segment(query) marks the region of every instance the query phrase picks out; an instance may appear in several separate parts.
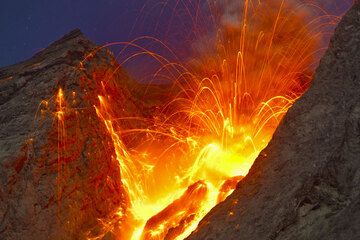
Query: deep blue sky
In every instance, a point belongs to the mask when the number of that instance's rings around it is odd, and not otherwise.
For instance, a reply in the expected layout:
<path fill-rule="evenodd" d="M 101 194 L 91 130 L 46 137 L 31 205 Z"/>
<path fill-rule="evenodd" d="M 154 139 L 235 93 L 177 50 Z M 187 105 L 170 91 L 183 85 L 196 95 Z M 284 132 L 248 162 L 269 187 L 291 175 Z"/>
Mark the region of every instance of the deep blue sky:
<path fill-rule="evenodd" d="M 0 67 L 6 66 L 27 59 L 74 28 L 80 28 L 90 39 L 99 44 L 104 44 L 108 42 L 132 40 L 135 35 L 130 32 L 137 19 L 141 14 L 141 9 L 147 1 L 150 6 L 150 10 L 154 6 L 156 1 L 142 0 L 0 0 Z M 350 0 L 316 0 L 332 6 L 329 9 L 348 7 Z M 143 24 L 148 25 L 152 25 L 148 18 Z M 157 16 L 153 14 L 154 22 Z M 145 31 L 146 27 L 142 26 L 142 30 Z M 141 34 L 146 34 L 146 32 L 142 32 Z"/>
<path fill-rule="evenodd" d="M 141 8 L 144 4 L 145 0 L 0 0 L 0 67 L 6 66 L 27 59 L 37 52 L 62 36 L 66 33 L 75 28 L 79 28 L 92 40 L 100 44 L 115 41 L 123 41 L 131 39 L 129 35 Z"/>

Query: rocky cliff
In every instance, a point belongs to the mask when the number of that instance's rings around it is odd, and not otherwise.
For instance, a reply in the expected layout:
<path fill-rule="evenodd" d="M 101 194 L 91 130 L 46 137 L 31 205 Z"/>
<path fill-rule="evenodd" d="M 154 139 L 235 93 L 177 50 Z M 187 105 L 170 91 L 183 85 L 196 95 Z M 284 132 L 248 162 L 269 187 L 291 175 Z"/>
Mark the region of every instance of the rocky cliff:
<path fill-rule="evenodd" d="M 317 70 L 313 84 L 305 95 L 292 107 L 283 120 L 269 144 L 261 153 L 248 174 L 238 185 L 234 193 L 224 202 L 215 207 L 202 221 L 195 232 L 187 239 L 192 240 L 229 240 L 233 239 L 280 240 L 351 240 L 360 239 L 360 4 L 356 3 L 345 16 L 337 28 L 330 45 Z"/>
<path fill-rule="evenodd" d="M 98 95 L 105 94 L 114 99 L 112 103 L 119 111 L 116 116 L 125 116 L 129 113 L 137 113 L 137 108 L 126 87 L 130 80 L 119 66 L 109 51 L 98 47 L 85 38 L 79 30 L 74 30 L 42 51 L 29 60 L 0 70 L 0 220 L 0 239 L 82 239 L 88 236 L 96 236 L 101 227 L 97 220 L 105 218 L 120 208 L 126 213 L 127 196 L 123 192 L 122 185 L 120 180 L 118 163 L 115 159 L 114 147 L 103 123 L 96 115 L 94 106 L 98 104 Z"/>

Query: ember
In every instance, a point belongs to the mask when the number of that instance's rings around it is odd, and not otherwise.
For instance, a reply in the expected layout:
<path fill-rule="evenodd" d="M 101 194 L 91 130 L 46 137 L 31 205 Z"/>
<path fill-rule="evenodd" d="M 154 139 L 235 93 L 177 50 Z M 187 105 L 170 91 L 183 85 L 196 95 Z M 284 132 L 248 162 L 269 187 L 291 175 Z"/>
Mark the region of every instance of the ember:
<path fill-rule="evenodd" d="M 172 80 L 173 87 L 168 92 L 169 101 L 158 107 L 160 111 L 154 111 L 151 116 L 137 116 L 124 118 L 113 106 L 114 99 L 113 90 L 107 86 L 111 78 L 99 79 L 101 83 L 97 102 L 94 106 L 98 117 L 102 120 L 113 143 L 120 169 L 122 183 L 129 198 L 129 211 L 120 208 L 116 214 L 126 228 L 119 231 L 112 228 L 113 221 L 101 220 L 107 225 L 105 229 L 119 234 L 119 239 L 184 239 L 194 230 L 201 219 L 217 204 L 225 199 L 235 189 L 237 184 L 248 172 L 258 154 L 267 145 L 283 116 L 297 99 L 303 94 L 311 82 L 313 66 L 317 62 L 323 33 L 324 21 L 332 17 L 315 18 L 310 15 L 306 6 L 297 5 L 291 1 L 271 1 L 264 3 L 246 1 L 236 10 L 238 18 L 230 23 L 223 20 L 224 10 L 220 6 L 210 2 L 209 6 L 217 33 L 215 39 L 199 37 L 192 51 L 194 60 L 173 63 L 165 57 L 139 45 L 136 40 L 125 45 L 137 48 L 140 52 L 130 56 L 124 62 L 139 55 L 146 54 L 156 59 L 161 65 L 155 75 Z M 60 141 L 65 133 L 63 127 L 64 96 L 60 88 L 57 98 Z M 125 128 L 121 121 L 143 122 L 137 127 Z M 157 42 L 161 41 L 148 38 L 144 38 Z M 132 141 L 128 141 L 131 134 Z M 99 238 L 105 235 L 101 233 Z"/>

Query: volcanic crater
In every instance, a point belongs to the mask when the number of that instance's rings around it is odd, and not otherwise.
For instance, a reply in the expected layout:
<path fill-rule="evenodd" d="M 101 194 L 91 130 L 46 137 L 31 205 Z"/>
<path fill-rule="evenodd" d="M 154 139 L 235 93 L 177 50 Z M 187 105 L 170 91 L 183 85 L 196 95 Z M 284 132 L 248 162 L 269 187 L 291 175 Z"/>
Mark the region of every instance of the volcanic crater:
<path fill-rule="evenodd" d="M 251 94 L 244 94 L 244 101 L 239 100 L 234 92 L 242 90 L 243 83 L 226 85 L 226 81 L 219 89 L 228 89 L 227 98 L 210 98 L 219 93 L 217 84 L 202 78 L 196 86 L 201 93 L 194 91 L 193 83 L 185 82 L 195 76 L 181 80 L 180 85 L 158 84 L 142 84 L 132 79 L 110 51 L 91 42 L 77 28 L 28 60 L 0 70 L 0 239 L 209 239 L 267 239 L 272 240 L 299 239 L 360 239 L 360 2 L 355 4 L 339 23 L 328 49 L 322 58 L 312 80 L 305 73 L 291 75 L 294 84 L 290 88 L 295 97 L 291 98 L 276 95 L 246 110 L 251 113 L 250 120 L 233 110 L 249 103 Z M 247 127 L 237 128 L 247 121 L 256 126 L 253 135 L 247 133 Z M 263 121 L 251 115 L 255 108 L 258 114 L 268 110 Z M 187 125 L 168 124 L 170 120 L 181 122 L 185 118 Z M 262 129 L 266 130 L 260 141 L 254 138 Z M 188 159 L 182 157 L 184 153 L 192 159 L 190 170 Z M 308 31 L 298 38 L 308 40 Z M 189 99 L 197 104 L 183 106 Z M 238 151 L 250 158 L 239 158 Z M 220 136 L 218 142 L 213 140 L 213 135 Z M 236 161 L 246 162 L 238 168 Z M 228 138 L 239 144 L 228 144 Z M 173 103 L 180 111 L 172 111 Z M 225 34 L 235 34 L 233 28 Z M 276 38 L 278 45 L 282 42 L 282 38 Z M 202 96 L 204 88 L 210 92 Z M 278 60 L 278 55 L 272 55 L 273 59 Z M 228 76 L 225 70 L 221 76 Z M 249 76 L 257 75 L 250 71 Z"/>

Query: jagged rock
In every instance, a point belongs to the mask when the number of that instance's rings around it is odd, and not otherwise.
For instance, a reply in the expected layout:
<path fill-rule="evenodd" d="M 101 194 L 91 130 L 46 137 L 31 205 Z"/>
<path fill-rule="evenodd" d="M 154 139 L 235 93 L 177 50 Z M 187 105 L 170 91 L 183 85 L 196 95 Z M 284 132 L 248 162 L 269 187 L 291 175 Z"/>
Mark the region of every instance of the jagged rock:
<path fill-rule="evenodd" d="M 101 227 L 97 220 L 107 217 L 120 208 L 126 212 L 127 197 L 124 193 L 120 179 L 118 163 L 115 158 L 114 148 L 110 137 L 103 122 L 97 117 L 94 106 L 98 104 L 97 96 L 106 93 L 111 95 L 115 109 L 120 109 L 116 116 L 124 116 L 128 113 L 136 113 L 138 109 L 125 86 L 130 80 L 118 65 L 115 59 L 109 51 L 98 47 L 85 38 L 79 30 L 74 30 L 39 53 L 29 60 L 0 70 L 0 239 L 83 239 L 88 235 L 96 235 Z M 60 88 L 64 91 L 63 109 L 65 113 L 60 113 L 57 95 Z M 64 121 L 60 121 L 58 113 Z"/>
<path fill-rule="evenodd" d="M 360 2 L 355 4 L 338 26 L 329 48 L 317 69 L 313 84 L 305 95 L 295 103 L 283 120 L 268 146 L 263 150 L 246 177 L 240 182 L 232 195 L 225 201 L 217 206 L 206 216 L 188 239 L 193 240 L 249 239 L 254 240 L 296 240 L 350 240 L 360 239 Z"/>

